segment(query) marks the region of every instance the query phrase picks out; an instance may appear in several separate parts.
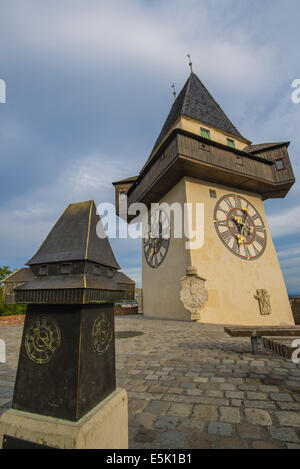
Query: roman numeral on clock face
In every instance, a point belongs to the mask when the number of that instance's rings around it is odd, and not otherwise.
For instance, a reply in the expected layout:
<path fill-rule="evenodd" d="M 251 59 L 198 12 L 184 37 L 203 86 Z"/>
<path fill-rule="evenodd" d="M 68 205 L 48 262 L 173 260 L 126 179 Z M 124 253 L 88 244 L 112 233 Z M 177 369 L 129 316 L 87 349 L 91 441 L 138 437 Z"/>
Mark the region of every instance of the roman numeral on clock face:
<path fill-rule="evenodd" d="M 260 237 L 261 236 L 256 236 L 255 241 L 258 243 L 262 246 L 264 246 L 264 242 L 265 242 L 264 238 Z"/>
<path fill-rule="evenodd" d="M 235 251 L 240 251 L 240 247 L 237 240 L 235 238 L 232 249 Z"/>
<path fill-rule="evenodd" d="M 265 250 L 267 233 L 261 216 L 253 204 L 244 197 L 236 194 L 229 194 L 220 198 L 216 204 L 214 212 L 214 225 L 219 237 L 225 246 L 230 252 L 243 259 L 248 260 L 253 260 L 261 256 Z"/>
<path fill-rule="evenodd" d="M 227 230 L 221 233 L 221 235 L 223 240 L 228 244 L 232 237 L 229 231 Z"/>
<path fill-rule="evenodd" d="M 170 222 L 168 214 L 162 210 L 160 212 L 149 218 L 148 223 L 148 232 L 145 237 L 144 242 L 144 253 L 145 259 L 147 263 L 151 268 L 156 269 L 161 265 L 167 254 L 170 241 Z"/>
<path fill-rule="evenodd" d="M 249 250 L 248 246 L 244 246 L 245 256 L 248 258 L 252 257 L 251 256 L 250 250 Z"/>
<path fill-rule="evenodd" d="M 221 221 L 217 221 L 218 226 L 221 227 L 227 227 L 227 223 L 226 220 L 219 220 Z"/>
<path fill-rule="evenodd" d="M 258 255 L 260 251 L 256 248 L 255 244 L 252 245 L 256 256 L 257 255 Z"/>
<path fill-rule="evenodd" d="M 230 209 L 232 209 L 234 207 L 230 199 L 231 198 L 228 198 L 224 199 L 224 200 L 229 208 Z"/>

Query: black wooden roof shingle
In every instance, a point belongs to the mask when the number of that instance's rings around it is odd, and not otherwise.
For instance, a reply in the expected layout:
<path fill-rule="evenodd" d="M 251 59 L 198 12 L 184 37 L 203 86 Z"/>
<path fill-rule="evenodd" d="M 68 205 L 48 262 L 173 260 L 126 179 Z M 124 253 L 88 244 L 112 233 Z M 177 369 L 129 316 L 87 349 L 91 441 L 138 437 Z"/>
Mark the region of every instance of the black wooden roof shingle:
<path fill-rule="evenodd" d="M 191 73 L 187 81 L 174 103 L 152 150 L 151 155 L 165 137 L 172 126 L 181 115 L 192 118 L 206 124 L 214 127 L 239 138 L 244 138 L 232 123 L 219 105 L 200 80 L 196 74 Z"/>
<path fill-rule="evenodd" d="M 54 226 L 37 252 L 25 265 L 44 264 L 55 262 L 76 261 L 85 260 L 90 261 L 114 268 L 118 270 L 120 267 L 116 260 L 107 237 L 103 239 L 99 238 L 97 234 L 97 225 L 100 221 L 100 217 L 97 213 L 96 207 L 94 201 L 85 202 L 70 204 Z"/>

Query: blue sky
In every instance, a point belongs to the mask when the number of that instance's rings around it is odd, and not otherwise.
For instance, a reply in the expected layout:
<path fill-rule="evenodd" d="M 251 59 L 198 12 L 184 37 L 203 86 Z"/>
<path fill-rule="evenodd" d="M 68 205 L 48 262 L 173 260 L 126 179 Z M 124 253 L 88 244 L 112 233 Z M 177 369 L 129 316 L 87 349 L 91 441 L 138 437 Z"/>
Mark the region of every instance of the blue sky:
<path fill-rule="evenodd" d="M 171 85 L 174 81 L 178 93 L 189 75 L 187 53 L 191 54 L 195 71 L 243 135 L 255 143 L 291 140 L 289 151 L 296 177 L 300 175 L 299 157 L 300 145 L 300 104 L 292 104 L 291 97 L 293 79 L 300 78 L 299 59 L 299 26 L 300 4 L 298 0 L 156 0 L 88 0 L 22 0 L 2 0 L 0 8 L 0 78 L 5 80 L 7 88 L 7 104 L 0 104 L 1 179 L 0 192 L 0 265 L 7 264 L 13 268 L 21 266 L 31 257 L 62 211 L 70 203 L 91 199 L 97 203 L 115 200 L 111 181 L 137 174 L 147 159 L 173 100 Z M 265 203 L 271 229 L 289 292 L 300 293 L 300 187 L 297 182 L 285 199 L 271 200 Z M 119 263 L 128 274 L 138 281 L 140 275 L 141 253 L 140 241 L 113 239 L 112 244 Z"/>

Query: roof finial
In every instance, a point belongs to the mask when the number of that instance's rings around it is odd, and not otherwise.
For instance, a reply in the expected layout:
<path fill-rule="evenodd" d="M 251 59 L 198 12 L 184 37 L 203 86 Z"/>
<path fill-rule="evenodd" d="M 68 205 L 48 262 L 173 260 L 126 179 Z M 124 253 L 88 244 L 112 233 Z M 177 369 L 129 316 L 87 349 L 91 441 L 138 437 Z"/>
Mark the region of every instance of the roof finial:
<path fill-rule="evenodd" d="M 191 71 L 191 73 L 193 73 L 192 64 L 191 58 L 190 54 L 187 54 L 187 58 L 188 57 L 190 61 L 189 64 Z"/>
<path fill-rule="evenodd" d="M 175 85 L 174 82 L 172 86 L 173 90 L 174 102 L 176 99 L 176 94 Z"/>

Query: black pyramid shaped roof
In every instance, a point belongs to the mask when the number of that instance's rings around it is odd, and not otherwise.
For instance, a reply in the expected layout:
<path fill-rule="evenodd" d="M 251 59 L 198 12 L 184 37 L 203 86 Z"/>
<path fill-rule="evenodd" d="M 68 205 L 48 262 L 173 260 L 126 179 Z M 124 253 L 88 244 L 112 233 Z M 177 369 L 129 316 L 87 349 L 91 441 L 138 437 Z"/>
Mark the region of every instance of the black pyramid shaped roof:
<path fill-rule="evenodd" d="M 152 150 L 151 154 L 162 141 L 179 116 L 183 115 L 189 117 L 233 135 L 239 138 L 244 138 L 232 123 L 219 105 L 200 80 L 196 74 L 192 72 L 180 93 L 174 103 Z"/>
<path fill-rule="evenodd" d="M 36 253 L 25 265 L 43 264 L 55 262 L 76 261 L 87 260 L 117 269 L 121 269 L 116 260 L 108 239 L 102 239 L 97 236 L 96 229 L 98 222 L 101 221 L 96 209 L 94 201 L 88 201 L 69 205 L 58 220 Z"/>

